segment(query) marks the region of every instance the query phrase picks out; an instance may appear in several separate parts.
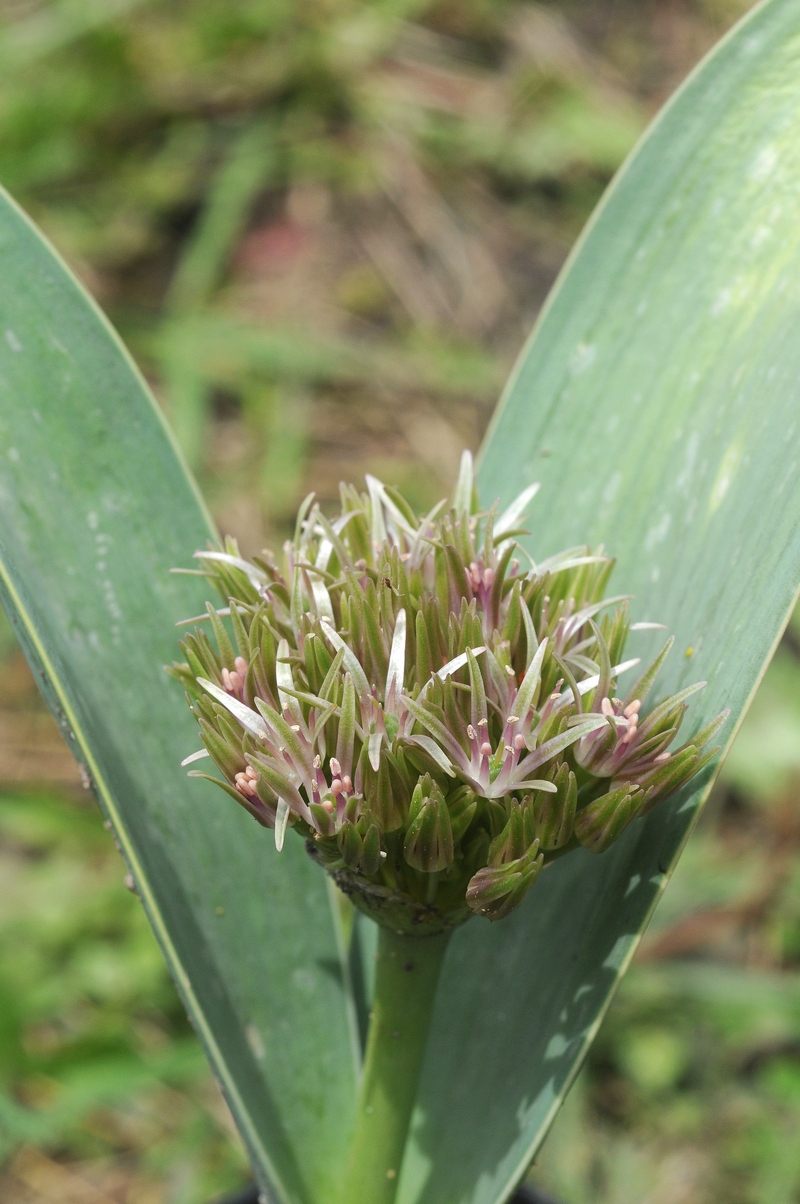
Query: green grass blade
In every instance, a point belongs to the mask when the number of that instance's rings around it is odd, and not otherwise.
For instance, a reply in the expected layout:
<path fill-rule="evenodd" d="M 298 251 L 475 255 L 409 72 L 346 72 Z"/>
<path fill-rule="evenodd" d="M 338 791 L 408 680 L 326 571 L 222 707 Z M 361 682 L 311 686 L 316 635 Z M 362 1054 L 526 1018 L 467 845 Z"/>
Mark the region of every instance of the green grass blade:
<path fill-rule="evenodd" d="M 60 51 L 86 34 L 101 28 L 151 2 L 151 0 L 80 0 L 76 3 L 52 4 L 6 26 L 0 33 L 0 64 L 6 75 L 20 73 L 48 55 Z"/>
<path fill-rule="evenodd" d="M 210 189 L 205 205 L 174 276 L 167 301 L 168 307 L 175 313 L 190 311 L 208 302 L 244 229 L 251 207 L 273 170 L 276 162 L 275 132 L 271 124 L 262 119 L 248 123 L 238 134 Z"/>
<path fill-rule="evenodd" d="M 202 611 L 208 588 L 196 578 L 171 575 L 211 533 L 210 523 L 141 379 L 109 326 L 34 228 L 7 198 L 0 197 L 0 247 L 4 264 L 0 296 L 0 595 L 71 746 L 84 766 L 109 817 L 188 1010 L 225 1090 L 270 1200 L 303 1204 L 326 1200 L 341 1165 L 341 1130 L 354 1103 L 357 1051 L 355 1019 L 325 877 L 307 858 L 299 841 L 290 841 L 280 858 L 248 817 L 208 783 L 187 779 L 178 762 L 200 744 L 179 687 L 161 669 L 176 654 L 176 620 Z"/>
<path fill-rule="evenodd" d="M 538 479 L 543 487 L 532 508 L 530 545 L 538 559 L 573 543 L 602 541 L 618 560 L 614 589 L 635 595 L 635 617 L 664 621 L 678 640 L 656 687 L 656 697 L 706 677 L 710 686 L 691 702 L 689 733 L 726 706 L 733 712 L 722 738 L 730 741 L 792 608 L 800 572 L 800 2 L 771 0 L 735 30 L 696 73 L 664 112 L 619 177 L 567 269 L 511 381 L 485 450 L 480 476 L 483 497 L 508 503 L 518 489 Z M 534 1153 L 587 1048 L 696 817 L 709 775 L 633 825 L 618 845 L 599 858 L 580 851 L 548 868 L 518 913 L 494 927 L 475 920 L 455 934 L 443 973 L 412 1137 L 400 1184 L 399 1204 L 492 1204 L 505 1198 Z M 640 633 L 634 651 L 654 657 L 661 633 Z"/>

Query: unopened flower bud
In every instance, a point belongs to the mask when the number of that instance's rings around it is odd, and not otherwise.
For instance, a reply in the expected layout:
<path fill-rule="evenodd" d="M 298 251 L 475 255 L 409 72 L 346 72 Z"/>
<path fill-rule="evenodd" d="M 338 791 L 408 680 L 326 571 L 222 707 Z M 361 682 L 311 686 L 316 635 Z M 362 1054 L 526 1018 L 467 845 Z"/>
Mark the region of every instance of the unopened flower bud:
<path fill-rule="evenodd" d="M 643 792 L 634 785 L 626 785 L 609 792 L 592 801 L 577 814 L 574 827 L 575 834 L 582 845 L 594 853 L 602 853 L 616 840 L 634 817 L 645 799 Z"/>
<path fill-rule="evenodd" d="M 577 800 L 577 783 L 575 775 L 566 764 L 562 764 L 555 777 L 554 783 L 557 788 L 557 794 L 543 793 L 537 797 L 535 805 L 535 832 L 544 851 L 556 850 L 568 843 L 573 833 Z"/>
<path fill-rule="evenodd" d="M 403 847 L 405 860 L 414 868 L 426 873 L 441 872 L 451 864 L 454 856 L 453 837 L 449 811 L 442 792 L 430 777 L 426 775 L 415 788 L 409 815 L 409 821 Z"/>
<path fill-rule="evenodd" d="M 467 900 L 471 909 L 476 913 L 492 920 L 502 919 L 517 907 L 535 880 L 542 867 L 544 860 L 543 854 L 538 852 L 538 842 L 534 842 L 529 851 L 519 859 L 497 867 L 490 866 L 480 870 L 470 880 L 467 890 Z"/>

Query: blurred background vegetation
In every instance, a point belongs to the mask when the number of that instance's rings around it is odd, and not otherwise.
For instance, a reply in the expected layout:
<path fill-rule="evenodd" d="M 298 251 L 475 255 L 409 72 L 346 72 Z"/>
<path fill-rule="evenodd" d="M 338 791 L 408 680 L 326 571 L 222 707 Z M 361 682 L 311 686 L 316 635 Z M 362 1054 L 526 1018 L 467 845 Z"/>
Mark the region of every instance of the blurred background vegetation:
<path fill-rule="evenodd" d="M 462 446 L 478 447 L 502 382 L 570 246 L 613 173 L 648 120 L 707 48 L 748 6 L 746 0 L 358 0 L 0 0 L 0 180 L 37 220 L 115 321 L 165 408 L 222 528 L 250 552 L 283 535 L 294 507 L 309 489 L 330 500 L 339 482 L 375 470 L 425 506 L 451 485 Z M 798 1204 L 800 1179 L 800 622 L 792 623 L 711 800 L 574 1091 L 532 1173 L 532 1181 L 566 1204 Z M 0 1200 L 12 1204 L 199 1204 L 246 1181 L 245 1158 L 114 850 L 4 625 L 0 628 Z"/>

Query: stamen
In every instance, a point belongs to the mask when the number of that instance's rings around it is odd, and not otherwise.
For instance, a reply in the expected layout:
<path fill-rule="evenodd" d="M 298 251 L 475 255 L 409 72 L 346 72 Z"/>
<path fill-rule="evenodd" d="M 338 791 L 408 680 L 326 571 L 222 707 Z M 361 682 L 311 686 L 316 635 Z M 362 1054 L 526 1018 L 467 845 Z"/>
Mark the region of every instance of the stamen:
<path fill-rule="evenodd" d="M 330 762 L 330 767 L 332 772 L 337 778 L 342 776 L 341 766 L 336 757 L 331 757 Z"/>
<path fill-rule="evenodd" d="M 604 697 L 601 702 L 601 711 L 603 715 L 610 717 L 614 715 L 614 711 L 613 706 L 608 698 Z"/>
<path fill-rule="evenodd" d="M 514 738 L 514 745 L 515 749 L 520 750 L 526 746 L 525 737 L 521 734 L 517 734 Z"/>
<path fill-rule="evenodd" d="M 637 699 L 631 702 L 623 711 L 623 715 L 627 718 L 631 719 L 635 716 L 637 716 L 641 706 L 641 701 Z"/>
<path fill-rule="evenodd" d="M 480 751 L 481 755 L 487 756 L 491 756 L 492 752 L 492 747 L 488 742 L 484 742 L 480 747 Z"/>
<path fill-rule="evenodd" d="M 236 773 L 234 780 L 237 789 L 243 794 L 253 797 L 257 796 L 257 791 L 256 786 L 257 776 L 252 769 L 248 766 L 245 772 Z"/>
<path fill-rule="evenodd" d="M 476 735 L 475 730 L 471 724 L 468 724 L 467 729 L 467 734 L 470 740 L 474 740 Z"/>

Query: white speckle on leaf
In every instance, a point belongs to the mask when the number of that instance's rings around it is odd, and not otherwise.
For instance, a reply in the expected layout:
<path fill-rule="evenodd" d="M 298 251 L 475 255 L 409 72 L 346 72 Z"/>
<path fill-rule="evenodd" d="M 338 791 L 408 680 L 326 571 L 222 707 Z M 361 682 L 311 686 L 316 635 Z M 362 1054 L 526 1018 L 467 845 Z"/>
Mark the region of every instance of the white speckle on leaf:
<path fill-rule="evenodd" d="M 730 288 L 723 288 L 718 293 L 712 305 L 711 312 L 713 316 L 718 316 L 728 308 L 731 302 L 732 292 Z"/>
<path fill-rule="evenodd" d="M 760 225 L 756 230 L 752 236 L 751 240 L 751 246 L 755 249 L 760 248 L 772 233 L 771 227 L 764 225 Z"/>
<path fill-rule="evenodd" d="M 727 474 L 723 474 L 716 483 L 712 496 L 712 509 L 715 510 L 724 498 L 730 485 L 730 476 Z"/>
<path fill-rule="evenodd" d="M 654 566 L 651 571 L 650 577 L 652 582 L 655 583 L 659 580 L 660 574 L 660 569 L 658 566 Z"/>
<path fill-rule="evenodd" d="M 711 492 L 709 503 L 709 513 L 713 514 L 722 503 L 739 468 L 742 461 L 743 449 L 736 439 L 727 448 L 722 458 Z"/>
<path fill-rule="evenodd" d="M 95 564 L 95 569 L 100 577 L 100 589 L 107 609 L 111 618 L 114 622 L 111 627 L 112 642 L 117 645 L 121 642 L 119 622 L 123 619 L 123 613 L 112 580 L 105 575 L 107 568 L 106 556 L 113 542 L 113 538 L 102 532 L 96 532 L 95 539 L 98 559 Z M 99 518 L 96 512 L 90 512 L 87 518 L 88 524 L 91 529 L 96 531 L 99 522 Z"/>
<path fill-rule="evenodd" d="M 256 1026 L 251 1022 L 246 1027 L 245 1032 L 248 1043 L 254 1055 L 258 1061 L 263 1061 L 265 1054 L 262 1038 Z"/>
<path fill-rule="evenodd" d="M 107 608 L 112 617 L 118 620 L 122 620 L 122 612 L 112 582 L 107 578 L 101 579 L 101 587 Z"/>
<path fill-rule="evenodd" d="M 657 524 L 650 528 L 645 538 L 644 547 L 646 551 L 652 551 L 658 544 L 663 542 L 667 535 L 671 524 L 671 514 L 665 513 L 661 517 Z"/>
<path fill-rule="evenodd" d="M 636 890 L 641 882 L 641 874 L 635 873 L 629 881 L 624 897 L 626 898 Z"/>
<path fill-rule="evenodd" d="M 646 299 L 642 299 L 638 304 L 635 311 L 637 316 L 642 316 L 646 311 L 648 307 L 648 302 Z"/>
<path fill-rule="evenodd" d="M 14 447 L 10 447 L 7 454 L 9 460 L 13 463 L 18 463 L 20 459 L 20 455 L 18 449 Z"/>
<path fill-rule="evenodd" d="M 604 501 L 609 504 L 613 501 L 617 494 L 622 483 L 622 473 L 618 470 L 611 477 L 603 490 L 602 496 Z"/>
<path fill-rule="evenodd" d="M 570 371 L 571 375 L 576 376 L 581 375 L 592 367 L 597 357 L 597 349 L 596 345 L 581 342 L 574 351 L 570 361 Z"/>
<path fill-rule="evenodd" d="M 611 951 L 603 962 L 603 968 L 617 971 L 621 968 L 633 941 L 633 937 L 629 934 L 618 937 Z"/>
<path fill-rule="evenodd" d="M 13 352 L 18 353 L 22 351 L 23 349 L 21 342 L 13 330 L 7 329 L 5 332 L 5 339 L 8 346 Z"/>
<path fill-rule="evenodd" d="M 555 1060 L 561 1058 L 568 1049 L 570 1044 L 569 1040 L 561 1033 L 553 1034 L 548 1044 L 544 1056 L 545 1061 Z"/>
<path fill-rule="evenodd" d="M 690 436 L 687 442 L 685 455 L 684 466 L 674 482 L 679 493 L 687 493 L 689 485 L 696 462 L 699 445 L 699 437 L 697 432 L 693 432 Z"/>
<path fill-rule="evenodd" d="M 770 144 L 763 148 L 756 157 L 750 169 L 749 175 L 751 179 L 758 181 L 762 181 L 772 175 L 777 165 L 779 156 L 775 147 Z"/>

